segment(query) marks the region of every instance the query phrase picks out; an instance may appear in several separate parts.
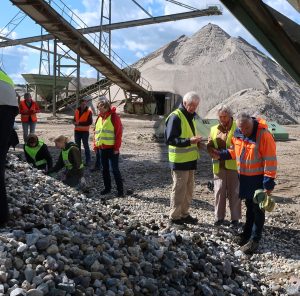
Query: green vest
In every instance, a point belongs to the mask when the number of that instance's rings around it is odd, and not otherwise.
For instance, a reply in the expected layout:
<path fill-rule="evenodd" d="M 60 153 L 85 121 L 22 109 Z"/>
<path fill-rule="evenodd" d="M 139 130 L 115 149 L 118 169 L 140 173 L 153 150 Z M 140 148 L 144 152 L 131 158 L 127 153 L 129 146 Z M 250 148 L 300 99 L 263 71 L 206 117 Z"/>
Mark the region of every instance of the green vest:
<path fill-rule="evenodd" d="M 212 127 L 211 128 L 210 136 L 214 144 L 214 146 L 217 150 L 218 149 L 217 140 L 218 126 L 220 125 L 216 125 Z M 226 142 L 226 148 L 229 148 L 231 145 L 231 139 L 233 136 L 234 132 L 236 128 L 236 123 L 233 121 L 232 125 L 227 137 Z M 225 168 L 228 169 L 233 170 L 237 170 L 236 160 L 225 160 Z M 218 174 L 219 172 L 219 160 L 213 160 L 215 159 L 212 160 L 213 164 L 213 172 L 214 174 Z"/>
<path fill-rule="evenodd" d="M 170 145 L 169 144 L 168 149 L 169 161 L 173 163 L 183 163 L 193 161 L 198 159 L 199 157 L 199 151 L 197 145 L 198 144 L 191 144 L 190 146 L 184 147 L 178 147 Z M 177 109 L 171 113 L 167 118 L 166 121 L 173 114 L 174 114 L 180 118 L 181 124 L 181 133 L 180 138 L 190 138 L 194 136 L 193 132 L 188 121 L 183 113 L 178 109 Z M 194 119 L 193 118 L 193 124 L 196 132 L 196 124 Z"/>
<path fill-rule="evenodd" d="M 100 147 L 102 145 L 111 145 L 111 146 L 115 145 L 115 130 L 111 120 L 111 114 L 110 117 L 109 115 L 103 123 L 101 118 L 98 119 L 95 128 L 95 145 L 96 147 Z"/>
<path fill-rule="evenodd" d="M 44 159 L 38 161 L 36 160 L 36 156 L 39 150 L 40 150 L 44 143 L 43 141 L 39 140 L 38 143 L 39 144 L 35 147 L 31 147 L 26 144 L 25 145 L 25 150 L 28 155 L 34 160 L 34 165 L 37 167 L 47 163 L 48 162 Z"/>
<path fill-rule="evenodd" d="M 70 163 L 69 158 L 69 152 L 72 147 L 73 147 L 75 146 L 71 146 L 70 148 L 66 150 L 62 150 L 62 157 L 65 167 L 67 170 L 71 170 L 73 167 L 74 166 Z M 83 164 L 82 162 L 79 168 L 80 169 L 84 167 Z"/>
<path fill-rule="evenodd" d="M 5 72 L 0 69 L 0 80 L 5 82 L 12 86 L 14 86 L 14 84 L 12 80 Z"/>

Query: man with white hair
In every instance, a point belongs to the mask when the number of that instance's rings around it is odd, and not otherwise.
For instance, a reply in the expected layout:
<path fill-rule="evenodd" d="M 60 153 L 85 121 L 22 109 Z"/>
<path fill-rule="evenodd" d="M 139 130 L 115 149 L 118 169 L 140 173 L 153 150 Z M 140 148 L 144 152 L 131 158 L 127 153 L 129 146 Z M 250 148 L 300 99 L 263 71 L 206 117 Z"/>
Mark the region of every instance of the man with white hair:
<path fill-rule="evenodd" d="M 239 197 L 239 182 L 236 161 L 232 159 L 226 160 L 221 160 L 213 159 L 214 188 L 215 202 L 215 225 L 219 226 L 224 223 L 226 211 L 226 200 L 228 198 L 231 217 L 231 226 L 238 226 L 238 220 L 241 219 L 241 201 Z M 233 112 L 228 106 L 222 105 L 218 110 L 219 124 L 211 127 L 210 136 L 207 145 L 207 151 L 213 158 L 215 149 L 220 150 L 227 149 L 232 145 L 231 140 L 236 129 L 236 124 L 233 118 Z"/>
<path fill-rule="evenodd" d="M 200 102 L 199 96 L 194 92 L 189 92 L 184 95 L 182 104 L 174 111 L 169 115 L 166 121 L 165 139 L 168 146 L 169 157 L 169 161 L 172 175 L 173 183 L 170 199 L 171 199 L 171 207 L 169 216 L 171 224 L 181 225 L 185 223 L 190 224 L 196 224 L 198 219 L 190 215 L 189 210 L 193 195 L 194 187 L 194 173 L 197 168 L 197 160 L 199 157 L 198 144 L 201 140 L 201 136 L 197 135 L 196 128 L 195 117 L 197 116 L 196 111 Z"/>

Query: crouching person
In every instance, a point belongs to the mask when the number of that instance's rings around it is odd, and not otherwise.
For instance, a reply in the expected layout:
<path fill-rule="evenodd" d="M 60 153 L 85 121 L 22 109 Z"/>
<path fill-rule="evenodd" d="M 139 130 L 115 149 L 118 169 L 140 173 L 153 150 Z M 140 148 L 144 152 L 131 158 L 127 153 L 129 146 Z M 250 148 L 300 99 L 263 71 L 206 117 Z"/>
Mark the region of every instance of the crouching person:
<path fill-rule="evenodd" d="M 74 143 L 69 141 L 68 137 L 61 135 L 54 140 L 56 148 L 62 149 L 57 162 L 53 168 L 48 171 L 48 175 L 59 171 L 63 168 L 65 168 L 65 177 L 63 182 L 71 187 L 75 187 L 80 184 L 81 179 L 83 176 L 83 165 L 80 152 L 78 146 Z"/>
<path fill-rule="evenodd" d="M 24 145 L 24 151 L 25 157 L 27 162 L 31 164 L 36 168 L 40 170 L 43 170 L 47 171 L 52 168 L 53 163 L 52 162 L 52 158 L 50 154 L 47 146 L 43 141 L 38 139 L 37 135 L 33 134 L 29 134 L 26 142 Z"/>

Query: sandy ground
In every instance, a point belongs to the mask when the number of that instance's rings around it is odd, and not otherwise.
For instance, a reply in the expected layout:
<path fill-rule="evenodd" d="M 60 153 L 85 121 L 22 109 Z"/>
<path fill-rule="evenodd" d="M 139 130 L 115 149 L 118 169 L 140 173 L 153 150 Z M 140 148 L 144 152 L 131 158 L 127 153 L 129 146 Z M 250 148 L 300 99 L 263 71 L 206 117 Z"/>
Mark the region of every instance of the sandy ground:
<path fill-rule="evenodd" d="M 159 191 L 160 197 L 168 201 L 169 190 L 171 185 L 171 179 L 168 167 L 166 146 L 163 141 L 155 138 L 154 133 L 154 126 L 158 118 L 149 116 L 134 116 L 122 115 L 122 122 L 124 126 L 123 145 L 122 143 L 120 166 L 123 172 L 123 177 L 128 188 L 134 189 L 137 194 L 141 190 L 144 194 L 147 189 Z M 285 127 L 289 134 L 290 141 L 281 142 L 277 142 L 278 161 L 279 163 L 277 184 L 274 195 L 281 212 L 286 214 L 289 218 L 293 217 L 292 221 L 289 222 L 299 229 L 300 215 L 300 184 L 299 179 L 300 157 L 300 125 L 290 125 Z M 59 114 L 56 119 L 51 118 L 51 114 L 44 113 L 39 116 L 40 120 L 37 125 L 36 134 L 45 141 L 54 157 L 54 163 L 57 158 L 58 151 L 54 148 L 53 139 L 58 135 L 63 134 L 72 138 L 73 132 L 72 117 L 67 115 Z M 213 196 L 210 192 L 206 190 L 206 183 L 212 179 L 212 173 L 210 160 L 206 152 L 202 151 L 201 156 L 196 174 L 196 191 L 195 198 L 206 202 L 209 206 L 206 215 L 213 220 Z M 18 132 L 21 143 L 22 143 L 22 129 L 20 124 L 20 128 Z M 102 188 L 102 182 L 100 178 L 96 185 Z M 16 150 L 17 153 L 22 151 L 20 144 Z M 91 176 L 87 169 L 86 175 Z M 19 119 L 17 116 L 17 123 Z"/>

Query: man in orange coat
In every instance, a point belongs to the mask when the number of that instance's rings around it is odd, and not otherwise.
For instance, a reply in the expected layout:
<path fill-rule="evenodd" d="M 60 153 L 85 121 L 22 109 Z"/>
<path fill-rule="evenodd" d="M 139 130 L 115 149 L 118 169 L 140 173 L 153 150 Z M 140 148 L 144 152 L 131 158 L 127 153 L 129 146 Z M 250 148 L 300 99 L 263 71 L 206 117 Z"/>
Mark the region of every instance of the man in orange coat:
<path fill-rule="evenodd" d="M 30 134 L 34 134 L 35 132 L 36 125 L 37 121 L 37 118 L 36 113 L 40 112 L 40 109 L 38 105 L 32 98 L 30 93 L 25 93 L 24 96 L 24 100 L 21 100 L 19 106 L 19 111 L 21 115 L 21 119 L 23 131 L 23 139 L 25 143 L 27 141 L 28 131 L 30 128 Z"/>
<path fill-rule="evenodd" d="M 265 211 L 259 207 L 259 205 L 253 201 L 254 194 L 257 189 L 264 189 L 267 194 L 271 193 L 275 186 L 275 180 L 277 169 L 276 144 L 272 135 L 269 131 L 265 120 L 251 117 L 248 113 L 243 112 L 238 114 L 236 122 L 237 128 L 232 139 L 233 147 L 219 153 L 215 150 L 216 158 L 225 159 L 236 159 L 238 172 L 240 181 L 240 188 L 239 195 L 241 199 L 245 199 L 246 209 L 246 220 L 243 231 L 236 241 L 241 246 L 241 250 L 247 254 L 251 254 L 257 250 L 262 234 L 265 218 Z"/>
<path fill-rule="evenodd" d="M 75 128 L 74 129 L 74 136 L 75 142 L 77 145 L 80 151 L 81 151 L 81 141 L 82 141 L 85 151 L 85 162 L 88 167 L 90 164 L 91 159 L 91 155 L 89 145 L 89 132 L 90 126 L 93 122 L 92 116 L 92 112 L 88 106 L 87 105 L 88 97 L 85 97 L 80 100 L 80 106 L 75 110 L 74 121 Z"/>

